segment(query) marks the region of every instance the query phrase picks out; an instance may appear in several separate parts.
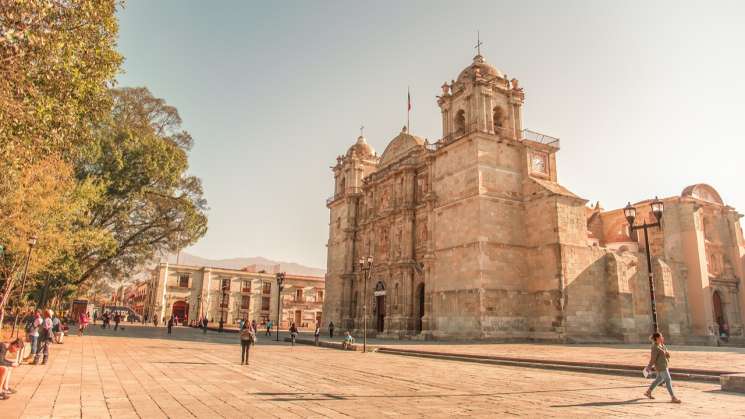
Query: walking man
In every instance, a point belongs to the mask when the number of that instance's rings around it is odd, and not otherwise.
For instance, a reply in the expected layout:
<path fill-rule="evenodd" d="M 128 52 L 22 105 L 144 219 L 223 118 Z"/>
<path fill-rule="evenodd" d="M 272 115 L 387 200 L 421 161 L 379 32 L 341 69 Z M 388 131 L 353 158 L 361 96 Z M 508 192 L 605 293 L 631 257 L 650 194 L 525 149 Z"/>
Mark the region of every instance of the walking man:
<path fill-rule="evenodd" d="M 174 324 L 174 316 L 170 317 L 167 323 L 167 333 L 170 335 L 172 332 L 172 328 Z"/>
<path fill-rule="evenodd" d="M 269 320 L 266 324 L 266 336 L 271 336 L 271 331 L 273 324 L 272 320 Z"/>
<path fill-rule="evenodd" d="M 334 326 L 333 322 L 330 322 L 329 327 L 329 332 L 330 338 L 333 338 L 334 334 Z"/>
<path fill-rule="evenodd" d="M 203 330 L 203 334 L 205 334 L 207 333 L 208 321 L 206 317 L 203 317 L 202 322 L 201 320 Z"/>
<path fill-rule="evenodd" d="M 298 330 L 294 322 L 293 322 L 290 327 L 289 332 L 290 330 L 291 340 L 291 345 L 294 346 L 295 342 L 296 339 L 298 334 Z"/>
<path fill-rule="evenodd" d="M 118 330 L 119 326 L 119 322 L 120 323 L 122 318 L 120 314 L 117 312 L 114 316 L 113 320 L 114 320 L 115 325 L 114 327 L 114 331 Z"/>
<path fill-rule="evenodd" d="M 315 346 L 318 346 L 319 344 L 320 332 L 320 326 L 317 322 L 316 327 L 314 332 L 314 336 Z"/>

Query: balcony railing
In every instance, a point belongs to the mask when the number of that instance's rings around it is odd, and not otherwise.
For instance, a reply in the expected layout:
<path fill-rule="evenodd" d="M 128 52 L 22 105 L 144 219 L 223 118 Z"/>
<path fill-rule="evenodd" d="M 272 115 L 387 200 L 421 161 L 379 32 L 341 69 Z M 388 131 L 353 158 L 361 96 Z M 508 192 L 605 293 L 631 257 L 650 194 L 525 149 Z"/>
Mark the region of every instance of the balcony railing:
<path fill-rule="evenodd" d="M 426 143 L 425 147 L 430 151 L 434 151 L 466 135 L 476 132 L 492 133 L 488 130 L 480 129 L 476 123 L 471 123 L 459 131 L 448 135 L 433 143 Z M 557 149 L 560 149 L 560 139 L 528 129 L 524 129 L 521 134 L 521 139 L 537 142 Z M 511 130 L 506 127 L 494 127 L 494 134 L 505 136 L 511 136 Z"/>
<path fill-rule="evenodd" d="M 554 137 L 534 131 L 525 128 L 522 132 L 522 138 L 527 140 L 536 142 L 555 148 L 560 148 L 560 142 L 559 138 Z"/>
<path fill-rule="evenodd" d="M 337 193 L 330 197 L 326 200 L 326 204 L 328 205 L 332 203 L 338 199 L 342 198 L 343 196 L 350 195 L 358 194 L 362 193 L 362 188 L 360 187 L 347 187 L 344 191 Z"/>

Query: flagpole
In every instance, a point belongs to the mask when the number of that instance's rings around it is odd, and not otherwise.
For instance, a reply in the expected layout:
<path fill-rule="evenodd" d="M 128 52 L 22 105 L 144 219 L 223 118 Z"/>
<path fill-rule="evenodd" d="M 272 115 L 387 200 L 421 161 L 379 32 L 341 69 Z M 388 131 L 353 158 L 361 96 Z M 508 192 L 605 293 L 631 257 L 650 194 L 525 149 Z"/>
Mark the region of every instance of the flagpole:
<path fill-rule="evenodd" d="M 407 87 L 407 131 L 410 135 L 411 134 L 410 123 L 410 116 L 411 104 L 410 89 L 408 85 Z"/>

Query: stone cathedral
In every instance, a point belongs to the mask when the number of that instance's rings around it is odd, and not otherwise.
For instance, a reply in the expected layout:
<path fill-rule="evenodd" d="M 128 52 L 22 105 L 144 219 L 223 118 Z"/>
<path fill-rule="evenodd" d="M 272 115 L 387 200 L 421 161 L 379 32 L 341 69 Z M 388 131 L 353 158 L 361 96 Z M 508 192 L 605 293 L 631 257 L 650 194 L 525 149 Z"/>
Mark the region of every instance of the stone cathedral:
<path fill-rule="evenodd" d="M 556 158 L 559 140 L 523 128 L 522 109 L 526 95 L 516 79 L 508 78 L 479 54 L 453 81 L 445 83 L 437 100 L 442 114 L 442 138 L 432 143 L 403 129 L 379 156 L 361 135 L 333 167 L 335 191 L 326 203 L 330 211 L 324 325 L 361 334 L 366 304 L 368 335 L 386 338 L 532 340 L 568 342 L 643 342 L 651 332 L 651 301 L 643 232 L 630 229 L 621 209 L 607 210 L 572 193 L 558 182 Z M 724 203 L 711 186 L 700 184 L 686 187 L 680 196 L 665 198 L 661 228 L 650 229 L 650 250 L 660 330 L 673 342 L 706 343 L 722 331 L 733 341 L 743 341 L 745 291 L 741 289 L 745 263 L 745 244 L 739 220 L 742 216 Z M 638 222 L 653 222 L 649 199 L 635 204 Z M 367 281 L 358 259 L 370 257 L 373 261 Z"/>

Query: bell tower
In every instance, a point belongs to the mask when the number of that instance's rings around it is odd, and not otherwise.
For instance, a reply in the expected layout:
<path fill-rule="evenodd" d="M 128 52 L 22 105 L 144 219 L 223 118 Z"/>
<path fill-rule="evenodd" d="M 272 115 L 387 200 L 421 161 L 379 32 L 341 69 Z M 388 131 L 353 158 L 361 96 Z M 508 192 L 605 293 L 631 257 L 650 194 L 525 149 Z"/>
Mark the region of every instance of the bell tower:
<path fill-rule="evenodd" d="M 524 99 L 524 94 L 516 79 L 509 80 L 503 72 L 488 63 L 479 52 L 473 59 L 473 63 L 462 71 L 456 80 L 442 84 L 442 95 L 438 97 L 438 104 L 441 108 L 442 116 L 443 138 L 447 140 L 453 140 L 465 135 L 475 132 L 487 133 L 515 140 L 521 138 L 522 124 L 522 106 Z"/>

